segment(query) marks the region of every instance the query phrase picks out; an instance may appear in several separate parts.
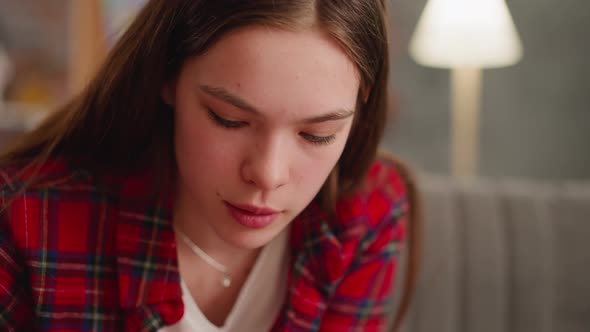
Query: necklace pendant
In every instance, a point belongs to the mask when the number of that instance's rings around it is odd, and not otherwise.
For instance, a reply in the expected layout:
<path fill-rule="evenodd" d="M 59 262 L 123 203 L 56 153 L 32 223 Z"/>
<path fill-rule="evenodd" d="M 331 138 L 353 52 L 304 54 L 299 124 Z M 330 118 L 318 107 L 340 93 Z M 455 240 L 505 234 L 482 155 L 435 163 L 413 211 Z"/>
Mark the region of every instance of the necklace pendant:
<path fill-rule="evenodd" d="M 231 279 L 229 275 L 228 274 L 224 274 L 222 281 L 222 284 L 224 288 L 229 288 L 231 285 Z"/>

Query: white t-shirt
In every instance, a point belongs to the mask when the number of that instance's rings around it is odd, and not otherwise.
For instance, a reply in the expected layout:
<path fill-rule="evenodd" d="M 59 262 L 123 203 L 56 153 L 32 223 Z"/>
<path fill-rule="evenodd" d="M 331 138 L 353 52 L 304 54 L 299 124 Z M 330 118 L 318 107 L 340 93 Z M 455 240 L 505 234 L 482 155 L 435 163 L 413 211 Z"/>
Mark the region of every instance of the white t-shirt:
<path fill-rule="evenodd" d="M 181 280 L 182 297 L 185 307 L 184 314 L 181 320 L 173 325 L 162 328 L 159 332 L 199 332 L 268 331 L 272 326 L 279 312 L 285 296 L 288 268 L 288 239 L 289 229 L 287 228 L 268 244 L 262 250 L 244 284 L 223 326 L 219 327 L 210 322 L 201 311 L 192 297 L 185 283 Z"/>

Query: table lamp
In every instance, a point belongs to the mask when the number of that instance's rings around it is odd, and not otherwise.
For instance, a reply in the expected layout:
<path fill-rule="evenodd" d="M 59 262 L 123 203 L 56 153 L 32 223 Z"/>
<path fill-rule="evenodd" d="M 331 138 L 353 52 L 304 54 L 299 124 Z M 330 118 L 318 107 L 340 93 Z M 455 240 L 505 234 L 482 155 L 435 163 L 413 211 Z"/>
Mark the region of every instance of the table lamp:
<path fill-rule="evenodd" d="M 478 172 L 479 125 L 479 103 L 481 87 L 481 69 L 486 68 L 494 68 L 515 64 L 522 56 L 522 47 L 509 11 L 504 0 L 429 0 L 426 5 L 410 41 L 410 54 L 417 63 L 425 66 L 451 69 L 451 170 L 453 175 L 460 177 L 472 177 Z"/>

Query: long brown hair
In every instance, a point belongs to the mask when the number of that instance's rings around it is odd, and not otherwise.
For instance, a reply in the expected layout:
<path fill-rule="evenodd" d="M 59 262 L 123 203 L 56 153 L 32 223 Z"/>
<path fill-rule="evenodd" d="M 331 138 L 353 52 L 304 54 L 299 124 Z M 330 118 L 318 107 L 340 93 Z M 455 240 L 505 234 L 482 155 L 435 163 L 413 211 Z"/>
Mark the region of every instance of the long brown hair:
<path fill-rule="evenodd" d="M 353 127 L 341 158 L 318 196 L 323 206 L 330 208 L 338 196 L 359 184 L 375 158 L 386 120 L 389 60 L 385 0 L 151 0 L 143 8 L 113 48 L 89 85 L 66 105 L 50 115 L 38 128 L 24 136 L 15 146 L 0 157 L 0 164 L 29 160 L 28 166 L 40 165 L 54 155 L 64 156 L 95 172 L 130 172 L 149 164 L 162 175 L 159 179 L 164 183 L 174 178 L 175 166 L 173 150 L 173 114 L 161 100 L 161 89 L 164 83 L 174 78 L 187 58 L 200 55 L 229 31 L 253 24 L 292 30 L 316 27 L 331 35 L 357 66 L 361 79 L 357 110 Z"/>

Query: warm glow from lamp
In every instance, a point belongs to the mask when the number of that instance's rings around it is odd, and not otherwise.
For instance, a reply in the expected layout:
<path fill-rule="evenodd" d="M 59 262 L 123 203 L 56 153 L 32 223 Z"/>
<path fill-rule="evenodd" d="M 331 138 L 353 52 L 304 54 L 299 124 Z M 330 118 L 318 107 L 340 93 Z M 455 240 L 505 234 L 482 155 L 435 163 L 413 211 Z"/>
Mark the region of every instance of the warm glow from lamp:
<path fill-rule="evenodd" d="M 410 43 L 410 53 L 416 62 L 425 66 L 444 68 L 451 68 L 451 171 L 455 176 L 472 177 L 477 174 L 479 157 L 479 102 L 481 91 L 481 69 L 508 66 L 516 63 L 522 56 L 522 47 L 505 0 L 428 0 Z"/>
<path fill-rule="evenodd" d="M 417 62 L 425 66 L 440 67 L 485 67 L 483 68 L 506 66 L 516 63 L 522 57 L 522 48 L 513 22 L 504 0 L 429 0 L 421 16 L 410 45 L 410 53 Z"/>

